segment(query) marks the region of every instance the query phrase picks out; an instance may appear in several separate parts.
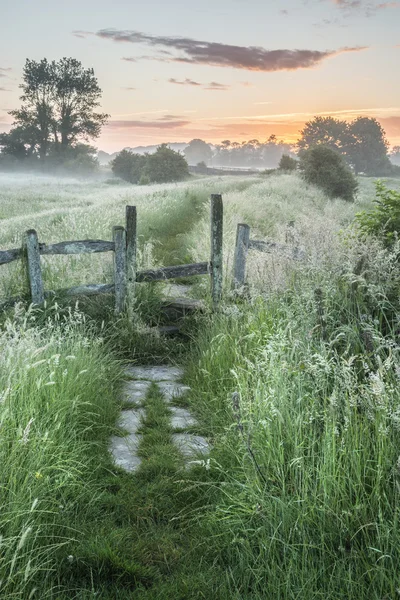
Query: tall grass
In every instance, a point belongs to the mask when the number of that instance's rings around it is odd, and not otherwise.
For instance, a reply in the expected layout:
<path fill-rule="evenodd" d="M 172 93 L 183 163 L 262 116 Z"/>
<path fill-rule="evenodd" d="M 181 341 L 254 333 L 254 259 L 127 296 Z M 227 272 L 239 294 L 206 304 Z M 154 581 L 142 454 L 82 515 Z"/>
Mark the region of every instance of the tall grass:
<path fill-rule="evenodd" d="M 0 595 L 2 599 L 56 598 L 58 576 L 75 557 L 83 535 L 82 524 L 98 511 L 99 494 L 96 479 L 107 462 L 105 450 L 117 413 L 119 367 L 104 348 L 100 338 L 94 338 L 84 325 L 81 313 L 73 312 L 59 319 L 56 313 L 43 327 L 35 327 L 36 312 L 20 312 L 17 307 L 14 319 L 7 321 L 0 335 L 0 455 L 1 462 L 0 483 Z"/>
<path fill-rule="evenodd" d="M 398 247 L 391 255 L 373 244 L 361 274 L 357 271 L 357 242 L 353 240 L 354 247 L 343 251 L 335 269 L 306 273 L 280 294 L 256 295 L 251 302 L 230 306 L 214 318 L 212 327 L 202 328 L 197 352 L 187 374 L 192 389 L 191 406 L 214 438 L 215 449 L 211 466 L 218 474 L 218 483 L 210 482 L 207 501 L 214 509 L 199 509 L 197 517 L 205 529 L 207 555 L 217 566 L 227 568 L 224 597 L 250 598 L 358 600 L 397 598 L 400 581 L 397 567 L 400 551 L 400 540 L 398 528 L 400 480 L 399 393 L 400 347 L 398 342 L 399 286 Z M 231 394 L 239 394 L 234 407 Z"/>

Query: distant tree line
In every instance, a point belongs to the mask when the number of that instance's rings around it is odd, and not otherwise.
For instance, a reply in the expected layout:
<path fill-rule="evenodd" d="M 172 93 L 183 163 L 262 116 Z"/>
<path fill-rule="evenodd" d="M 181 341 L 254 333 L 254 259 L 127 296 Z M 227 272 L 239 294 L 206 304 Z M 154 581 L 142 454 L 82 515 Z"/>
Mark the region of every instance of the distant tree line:
<path fill-rule="evenodd" d="M 237 142 L 225 140 L 213 147 L 200 139 L 193 139 L 184 150 L 185 157 L 190 165 L 197 165 L 204 162 L 207 166 L 220 167 L 230 167 L 257 168 L 261 169 L 270 168 L 276 168 L 283 154 L 294 155 L 291 146 L 283 141 L 278 141 L 277 137 L 273 134 L 264 142 L 254 139 L 242 142 Z"/>
<path fill-rule="evenodd" d="M 63 58 L 58 61 L 49 62 L 46 58 L 39 61 L 27 59 L 23 71 L 21 107 L 8 113 L 14 117 L 14 122 L 9 133 L 0 134 L 0 164 L 11 166 L 16 163 L 32 166 L 50 166 L 61 165 L 73 168 L 91 169 L 96 166 L 96 149 L 86 143 L 98 137 L 109 115 L 95 111 L 100 105 L 101 91 L 92 68 L 85 69 L 79 61 L 73 58 Z"/>

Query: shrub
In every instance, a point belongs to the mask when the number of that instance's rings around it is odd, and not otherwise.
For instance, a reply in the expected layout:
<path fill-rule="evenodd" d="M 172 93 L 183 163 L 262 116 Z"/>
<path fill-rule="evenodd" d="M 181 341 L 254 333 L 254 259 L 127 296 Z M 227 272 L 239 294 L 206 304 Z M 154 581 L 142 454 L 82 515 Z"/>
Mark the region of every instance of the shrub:
<path fill-rule="evenodd" d="M 189 174 L 188 165 L 184 157 L 179 153 L 169 148 L 165 143 L 157 148 L 156 153 L 142 155 L 133 153 L 127 150 L 122 150 L 111 163 L 113 174 L 131 183 L 143 185 L 155 182 L 160 183 L 178 181 L 186 178 Z"/>
<path fill-rule="evenodd" d="M 184 157 L 179 153 L 169 148 L 166 144 L 162 144 L 157 148 L 156 152 L 147 156 L 145 170 L 145 174 L 149 176 L 151 182 L 162 183 L 182 180 L 189 176 L 188 164 Z"/>
<path fill-rule="evenodd" d="M 373 201 L 375 205 L 374 209 L 368 212 L 364 211 L 356 215 L 356 219 L 362 232 L 368 235 L 372 235 L 382 240 L 386 247 L 392 246 L 396 239 L 400 230 L 400 192 L 388 189 L 381 181 L 376 181 L 376 197 Z"/>
<path fill-rule="evenodd" d="M 136 154 L 124 149 L 111 161 L 111 167 L 114 174 L 115 175 L 131 183 L 139 183 L 143 173 L 143 170 L 146 164 L 146 155 Z"/>
<path fill-rule="evenodd" d="M 358 185 L 356 179 L 339 153 L 324 145 L 319 145 L 302 152 L 300 156 L 300 168 L 306 181 L 319 187 L 331 198 L 339 197 L 347 201 L 353 201 Z"/>
<path fill-rule="evenodd" d="M 283 154 L 280 160 L 279 165 L 279 169 L 283 171 L 294 171 L 296 170 L 298 165 L 298 161 L 295 159 L 289 156 L 290 155 Z"/>

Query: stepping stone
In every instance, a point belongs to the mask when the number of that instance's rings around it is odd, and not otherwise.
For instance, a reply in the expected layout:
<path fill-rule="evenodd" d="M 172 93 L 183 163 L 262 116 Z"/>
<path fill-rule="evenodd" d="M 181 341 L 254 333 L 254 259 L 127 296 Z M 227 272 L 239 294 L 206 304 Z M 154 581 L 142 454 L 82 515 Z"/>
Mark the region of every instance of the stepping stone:
<path fill-rule="evenodd" d="M 181 378 L 183 375 L 183 369 L 178 367 L 161 365 L 162 366 L 129 366 L 124 370 L 125 375 L 138 379 L 143 379 L 153 381 L 174 381 Z"/>
<path fill-rule="evenodd" d="M 184 429 L 188 427 L 196 424 L 196 419 L 191 415 L 189 411 L 183 408 L 173 407 L 171 409 L 172 413 L 172 417 L 171 421 L 173 429 Z"/>
<path fill-rule="evenodd" d="M 197 436 L 186 433 L 181 433 L 177 434 L 173 434 L 172 437 L 173 441 L 182 453 L 186 458 L 190 458 L 194 457 L 199 454 L 207 454 L 210 450 L 210 446 L 206 439 L 201 436 Z"/>
<path fill-rule="evenodd" d="M 109 450 L 112 455 L 115 465 L 122 468 L 127 472 L 133 472 L 137 470 L 142 460 L 137 456 L 137 451 L 139 444 L 140 436 L 136 434 L 131 434 L 125 437 L 112 436 L 110 440 Z"/>
<path fill-rule="evenodd" d="M 141 424 L 141 420 L 145 413 L 146 412 L 142 409 L 135 410 L 133 409 L 121 411 L 120 415 L 118 419 L 117 423 L 120 428 L 125 430 L 129 432 L 129 434 L 135 434 L 139 428 Z"/>
<path fill-rule="evenodd" d="M 133 403 L 140 402 L 144 400 L 146 396 L 151 383 L 150 381 L 128 381 L 124 383 L 123 390 L 123 400 L 128 403 L 130 402 Z"/>
<path fill-rule="evenodd" d="M 163 291 L 163 294 L 168 297 L 174 297 L 185 296 L 189 293 L 191 289 L 191 285 L 171 284 L 166 284 Z"/>
<path fill-rule="evenodd" d="M 158 386 L 164 397 L 167 402 L 171 402 L 175 398 L 181 397 L 190 390 L 189 386 L 180 383 L 174 382 L 170 382 L 164 381 L 166 382 L 159 382 Z"/>

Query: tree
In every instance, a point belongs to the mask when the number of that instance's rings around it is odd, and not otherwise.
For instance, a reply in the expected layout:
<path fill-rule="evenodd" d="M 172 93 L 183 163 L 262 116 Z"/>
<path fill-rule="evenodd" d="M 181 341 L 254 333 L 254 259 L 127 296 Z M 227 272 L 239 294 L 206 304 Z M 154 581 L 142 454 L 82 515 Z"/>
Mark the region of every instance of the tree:
<path fill-rule="evenodd" d="M 351 135 L 351 139 L 348 150 L 349 160 L 356 173 L 364 173 L 370 175 L 389 175 L 391 170 L 391 166 L 388 154 L 388 150 L 389 144 L 385 136 L 385 132 L 382 127 L 376 119 L 367 117 L 359 117 L 349 124 L 349 131 Z"/>
<path fill-rule="evenodd" d="M 356 173 L 364 173 L 368 175 L 390 175 L 391 167 L 388 155 L 388 143 L 383 129 L 376 119 L 367 117 L 360 117 L 349 123 L 330 117 L 317 117 L 306 123 L 297 144 L 301 155 L 302 151 L 319 145 L 323 145 L 340 153 Z"/>
<path fill-rule="evenodd" d="M 295 159 L 286 154 L 283 154 L 280 160 L 279 165 L 279 169 L 282 171 L 288 171 L 286 172 L 294 171 L 296 170 L 298 165 L 298 161 Z"/>
<path fill-rule="evenodd" d="M 151 182 L 159 183 L 177 181 L 185 179 L 189 175 L 188 164 L 183 155 L 169 148 L 167 144 L 162 144 L 157 148 L 156 152 L 147 156 L 146 163 L 144 170 L 144 174 L 148 176 Z"/>
<path fill-rule="evenodd" d="M 324 117 L 318 116 L 306 123 L 304 128 L 301 132 L 301 137 L 298 141 L 297 145 L 300 150 L 306 150 L 315 146 L 322 144 L 344 155 L 346 155 L 351 136 L 349 132 L 349 125 L 344 121 L 339 120 L 332 117 Z"/>
<path fill-rule="evenodd" d="M 39 61 L 27 59 L 24 67 L 21 98 L 22 104 L 20 109 L 9 111 L 15 120 L 14 127 L 25 140 L 25 144 L 37 146 L 37 153 L 42 162 L 52 152 L 58 152 L 83 140 L 95 139 L 99 136 L 102 125 L 106 122 L 108 115 L 94 111 L 100 104 L 101 91 L 92 68 L 85 69 L 78 60 L 71 58 L 64 58 L 57 61 L 48 62 L 46 58 Z"/>
<path fill-rule="evenodd" d="M 201 162 L 208 164 L 212 158 L 213 154 L 212 150 L 210 145 L 200 139 L 193 139 L 189 144 L 184 150 L 184 154 L 187 161 L 191 165 L 195 165 Z"/>
<path fill-rule="evenodd" d="M 131 151 L 124 149 L 111 161 L 111 167 L 114 174 L 119 177 L 131 183 L 139 183 L 142 177 L 144 168 L 147 160 L 147 155 L 143 155 L 132 153 Z"/>
<path fill-rule="evenodd" d="M 340 154 L 325 145 L 319 145 L 302 152 L 300 156 L 300 161 L 299 165 L 304 177 L 307 182 L 318 186 L 331 198 L 339 197 L 347 201 L 353 201 L 358 185 L 354 176 Z"/>
<path fill-rule="evenodd" d="M 177 181 L 184 179 L 189 175 L 188 165 L 184 157 L 178 152 L 173 151 L 165 143 L 157 148 L 156 153 L 142 155 L 133 153 L 125 149 L 118 154 L 111 163 L 112 170 L 115 175 L 131 183 L 147 184 L 153 182 L 159 183 Z"/>
<path fill-rule="evenodd" d="M 43 161 L 47 155 L 50 144 L 52 132 L 55 126 L 54 106 L 53 108 L 56 79 L 55 81 L 55 63 L 49 63 L 46 58 L 38 62 L 27 59 L 23 71 L 23 82 L 20 86 L 24 92 L 20 98 L 23 104 L 20 109 L 10 111 L 10 115 L 15 119 L 14 127 L 18 127 L 20 132 L 31 132 L 33 135 L 38 145 L 38 154 Z"/>

